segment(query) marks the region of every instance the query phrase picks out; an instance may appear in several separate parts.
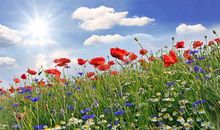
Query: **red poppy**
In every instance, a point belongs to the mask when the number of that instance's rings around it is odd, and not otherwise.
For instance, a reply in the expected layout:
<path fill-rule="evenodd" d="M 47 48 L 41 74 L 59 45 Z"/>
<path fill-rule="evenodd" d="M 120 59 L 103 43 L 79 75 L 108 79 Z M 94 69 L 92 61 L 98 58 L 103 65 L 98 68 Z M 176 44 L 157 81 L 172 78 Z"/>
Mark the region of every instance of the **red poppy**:
<path fill-rule="evenodd" d="M 26 80 L 27 78 L 26 74 L 22 74 L 21 77 L 23 80 Z"/>
<path fill-rule="evenodd" d="M 190 54 L 190 50 L 185 50 L 183 56 L 185 58 L 189 60 L 192 60 L 192 56 Z"/>
<path fill-rule="evenodd" d="M 154 61 L 156 58 L 153 56 L 151 56 L 147 59 L 150 61 Z"/>
<path fill-rule="evenodd" d="M 167 54 L 163 55 L 164 65 L 165 67 L 169 67 L 169 66 L 174 64 L 177 63 L 178 60 L 176 54 L 172 49 L 169 53 L 169 55 L 165 55 Z"/>
<path fill-rule="evenodd" d="M 89 62 L 90 64 L 95 66 L 96 67 L 105 63 L 105 58 L 103 57 L 98 57 L 91 59 Z"/>
<path fill-rule="evenodd" d="M 101 64 L 103 65 L 99 65 L 98 68 L 100 71 L 104 71 L 109 70 L 111 66 L 108 64 Z"/>
<path fill-rule="evenodd" d="M 61 66 L 67 66 L 67 64 L 71 62 L 71 60 L 66 58 L 58 58 L 60 59 L 56 59 L 52 62 L 57 63 L 57 66 L 63 67 Z"/>
<path fill-rule="evenodd" d="M 38 82 L 38 86 L 40 87 L 44 87 L 45 85 L 45 81 L 42 80 Z"/>
<path fill-rule="evenodd" d="M 93 72 L 88 72 L 87 75 L 88 79 L 89 78 L 95 75 L 95 73 Z"/>
<path fill-rule="evenodd" d="M 1 83 L 2 83 L 1 79 L 0 82 Z"/>
<path fill-rule="evenodd" d="M 15 92 L 15 88 L 13 87 L 12 87 L 8 89 L 10 92 L 10 93 L 14 93 Z"/>
<path fill-rule="evenodd" d="M 38 73 L 36 71 L 29 69 L 28 69 L 27 73 L 29 73 L 31 75 L 36 75 Z"/>
<path fill-rule="evenodd" d="M 213 40 L 217 43 L 220 43 L 220 38 L 217 38 Z"/>
<path fill-rule="evenodd" d="M 139 59 L 138 62 L 141 63 L 145 63 L 147 61 L 144 59 Z"/>
<path fill-rule="evenodd" d="M 185 45 L 184 41 L 179 41 L 181 42 L 177 42 L 175 46 L 177 48 L 175 49 L 184 48 L 184 43 Z"/>
<path fill-rule="evenodd" d="M 108 61 L 108 65 L 110 65 L 111 66 L 115 64 L 114 61 L 110 60 L 112 61 Z"/>
<path fill-rule="evenodd" d="M 117 58 L 123 61 L 125 57 L 126 56 L 130 53 L 129 52 L 123 49 L 119 48 L 115 47 L 117 48 L 112 48 L 110 49 L 110 53 L 112 57 Z"/>
<path fill-rule="evenodd" d="M 148 53 L 149 52 L 145 49 L 142 49 L 138 52 L 142 55 L 144 55 Z"/>
<path fill-rule="evenodd" d="M 193 46 L 194 49 L 202 46 L 203 44 L 203 42 L 199 41 L 194 41 Z"/>
<path fill-rule="evenodd" d="M 48 69 L 44 71 L 48 74 L 49 74 L 56 75 L 54 76 L 60 77 L 61 73 L 59 70 L 55 69 Z"/>
<path fill-rule="evenodd" d="M 16 78 L 12 80 L 16 83 L 20 83 L 20 80 L 17 78 Z"/>
<path fill-rule="evenodd" d="M 138 56 L 134 53 L 130 52 L 129 57 L 129 61 L 133 61 L 137 59 Z"/>
<path fill-rule="evenodd" d="M 113 75 L 118 75 L 120 73 L 117 71 L 111 71 L 110 74 Z"/>
<path fill-rule="evenodd" d="M 209 41 L 208 46 L 210 46 L 214 44 L 214 41 Z"/>
<path fill-rule="evenodd" d="M 77 60 L 79 65 L 83 65 L 88 61 L 81 58 L 78 58 Z"/>

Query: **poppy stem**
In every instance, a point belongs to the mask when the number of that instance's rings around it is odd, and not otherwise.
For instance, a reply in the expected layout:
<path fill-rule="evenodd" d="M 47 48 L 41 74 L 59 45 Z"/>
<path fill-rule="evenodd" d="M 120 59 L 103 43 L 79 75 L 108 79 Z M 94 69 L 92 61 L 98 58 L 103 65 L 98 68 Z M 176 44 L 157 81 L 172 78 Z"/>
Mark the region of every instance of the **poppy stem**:
<path fill-rule="evenodd" d="M 173 36 L 172 38 L 172 49 L 174 49 L 174 42 L 175 38 Z"/>
<path fill-rule="evenodd" d="M 137 38 L 135 36 L 134 40 L 137 42 L 141 49 L 145 49 L 143 47 Z"/>
<path fill-rule="evenodd" d="M 207 45 L 208 44 L 207 41 L 207 35 L 204 36 L 205 40 L 205 44 Z"/>
<path fill-rule="evenodd" d="M 119 62 L 116 60 L 118 59 L 114 60 L 120 65 L 122 69 L 124 69 L 123 65 Z"/>
<path fill-rule="evenodd" d="M 214 30 L 213 29 L 213 34 L 217 36 L 215 37 L 219 37 L 216 31 Z"/>

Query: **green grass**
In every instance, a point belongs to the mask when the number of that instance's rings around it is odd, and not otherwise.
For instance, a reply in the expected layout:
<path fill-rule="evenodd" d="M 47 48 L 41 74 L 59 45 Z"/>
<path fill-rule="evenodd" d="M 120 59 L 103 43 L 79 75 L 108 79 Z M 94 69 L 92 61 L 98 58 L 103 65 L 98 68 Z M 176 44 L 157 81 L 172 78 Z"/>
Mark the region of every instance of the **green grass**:
<path fill-rule="evenodd" d="M 60 127 L 71 130 L 76 129 L 107 129 L 111 126 L 112 128 L 129 130 L 138 129 L 157 129 L 162 128 L 167 129 L 171 128 L 198 129 L 220 129 L 220 73 L 217 73 L 220 68 L 219 45 L 215 45 L 201 50 L 203 51 L 196 55 L 200 57 L 204 56 L 205 60 L 195 60 L 195 62 L 190 64 L 186 64 L 184 59 L 180 58 L 178 63 L 170 67 L 164 68 L 162 60 L 158 58 L 154 62 L 146 63 L 148 66 L 142 67 L 137 63 L 132 63 L 125 66 L 118 75 L 111 75 L 107 72 L 103 73 L 98 72 L 98 80 L 90 80 L 84 76 L 80 77 L 71 77 L 69 73 L 64 73 L 67 80 L 66 84 L 56 81 L 53 77 L 46 75 L 47 82 L 50 86 L 39 87 L 33 80 L 29 81 L 34 88 L 31 93 L 20 94 L 16 93 L 12 96 L 2 95 L 0 101 L 0 107 L 4 107 L 0 112 L 0 127 L 10 130 L 18 124 L 22 129 L 27 130 L 33 129 L 33 126 L 41 125 L 45 125 L 49 128 Z M 89 115 L 94 114 L 96 118 L 85 120 L 82 119 L 83 114 L 79 112 L 87 107 L 91 109 L 86 113 Z M 35 103 L 23 97 L 29 95 L 33 97 L 39 96 L 40 100 Z M 193 69 L 196 64 L 205 70 L 205 73 L 196 73 Z M 199 104 L 198 102 L 196 108 L 192 104 L 199 100 L 205 100 L 206 102 Z M 14 116 L 22 113 L 25 115 L 20 119 Z M 124 111 L 124 114 L 118 115 L 113 114 L 118 111 Z M 11 105 L 19 102 L 19 106 L 15 107 Z M 73 106 L 75 109 L 69 109 L 68 106 Z M 173 85 L 169 86 L 166 84 L 173 82 Z M 129 102 L 131 106 L 124 106 Z M 199 79 L 195 78 L 199 75 Z"/>

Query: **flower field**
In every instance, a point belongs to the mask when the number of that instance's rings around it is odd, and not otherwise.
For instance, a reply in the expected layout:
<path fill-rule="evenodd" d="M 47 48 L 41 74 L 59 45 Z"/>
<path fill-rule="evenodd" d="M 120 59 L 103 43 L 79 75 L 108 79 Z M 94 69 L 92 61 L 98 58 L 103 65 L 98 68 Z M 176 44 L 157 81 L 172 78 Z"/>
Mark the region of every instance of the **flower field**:
<path fill-rule="evenodd" d="M 78 73 L 75 77 L 69 71 L 72 67 L 68 65 L 72 61 L 67 58 L 58 58 L 53 60 L 54 68 L 42 68 L 35 70 L 28 68 L 20 77 L 16 77 L 13 81 L 13 85 L 6 89 L 0 87 L 0 129 L 13 130 L 13 129 L 32 130 L 58 130 L 62 129 L 66 130 L 105 130 L 109 129 L 136 130 L 156 129 L 173 130 L 194 130 L 207 129 L 220 130 L 220 38 L 214 39 L 208 42 L 194 41 L 190 48 L 186 48 L 184 41 L 176 42 L 172 49 L 165 48 L 155 54 L 148 52 L 147 48 L 143 48 L 139 39 L 135 38 L 134 40 L 140 48 L 140 52 L 132 52 L 118 47 L 110 49 L 109 57 L 95 57 L 91 59 L 78 58 L 78 67 L 86 71 Z M 86 72 L 87 66 L 93 66 L 95 71 Z"/>

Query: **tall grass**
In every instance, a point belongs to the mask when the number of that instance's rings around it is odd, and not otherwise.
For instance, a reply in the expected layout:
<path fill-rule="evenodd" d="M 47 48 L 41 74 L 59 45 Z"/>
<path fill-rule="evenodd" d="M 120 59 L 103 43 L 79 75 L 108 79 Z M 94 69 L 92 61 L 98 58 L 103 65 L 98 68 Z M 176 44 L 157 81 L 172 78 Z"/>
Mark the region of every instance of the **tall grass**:
<path fill-rule="evenodd" d="M 140 129 L 205 129 L 220 129 L 220 70 L 219 45 L 215 44 L 214 46 L 202 48 L 198 53 L 194 55 L 194 63 L 187 64 L 183 58 L 179 57 L 179 62 L 171 67 L 165 68 L 163 65 L 163 61 L 159 58 L 152 62 L 147 62 L 145 66 L 141 66 L 137 61 L 124 66 L 118 75 L 111 75 L 107 72 L 99 73 L 98 80 L 90 80 L 84 75 L 77 77 L 72 77 L 65 72 L 66 82 L 57 81 L 53 76 L 46 75 L 45 79 L 49 85 L 43 86 L 39 86 L 34 80 L 34 78 L 30 80 L 28 85 L 33 86 L 34 90 L 26 92 L 17 92 L 12 95 L 1 95 L 0 100 L 0 129 L 22 129 L 26 130 L 37 129 L 67 129 L 71 130 L 76 129 L 123 129 L 127 130 Z M 32 102 L 31 98 L 38 97 L 39 101 Z M 194 67 L 198 66 L 199 70 Z"/>

